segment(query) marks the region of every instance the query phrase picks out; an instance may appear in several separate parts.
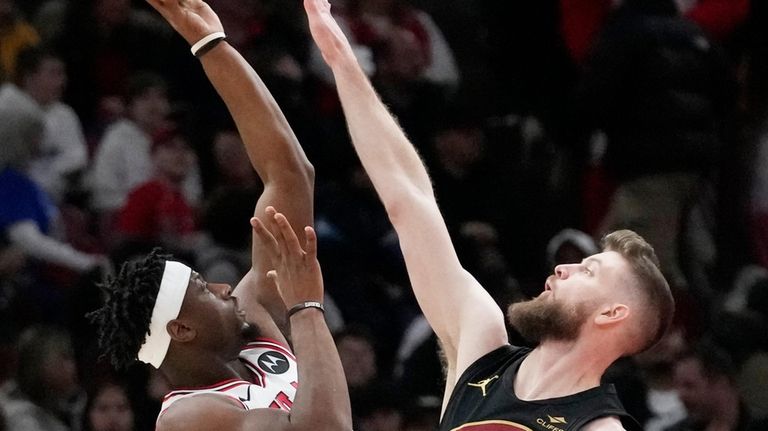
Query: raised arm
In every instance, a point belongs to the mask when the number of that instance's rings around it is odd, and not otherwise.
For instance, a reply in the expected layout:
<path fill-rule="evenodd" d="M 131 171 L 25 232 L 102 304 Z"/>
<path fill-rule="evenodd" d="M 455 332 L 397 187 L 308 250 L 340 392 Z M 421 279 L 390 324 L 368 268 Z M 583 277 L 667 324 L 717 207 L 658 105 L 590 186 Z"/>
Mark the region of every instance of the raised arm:
<path fill-rule="evenodd" d="M 352 429 L 351 411 L 348 390 L 341 363 L 331 335 L 320 309 L 310 306 L 295 312 L 290 318 L 294 352 L 300 365 L 298 370 L 300 383 L 290 412 L 274 409 L 259 409 L 247 411 L 218 397 L 199 396 L 180 401 L 163 415 L 157 429 L 163 431 L 183 430 L 187 431 L 216 429 L 227 430 L 272 431 L 348 431 Z M 272 233 L 256 218 L 251 219 L 255 235 L 275 271 L 270 273 L 275 277 L 279 295 L 287 307 L 308 302 L 321 303 L 323 296 L 323 286 L 321 270 L 316 257 L 317 241 L 315 233 L 309 225 L 305 229 L 306 242 L 303 248 L 290 224 L 283 214 L 278 214 L 270 206 L 264 218 L 271 229 Z"/>
<path fill-rule="evenodd" d="M 313 201 L 314 171 L 283 114 L 274 99 L 257 74 L 238 52 L 226 42 L 222 41 L 199 57 L 206 75 L 227 106 L 236 124 L 244 143 L 251 162 L 264 184 L 264 191 L 257 203 L 254 214 L 263 214 L 268 204 L 277 207 L 297 226 L 311 225 L 313 221 Z M 250 320 L 255 322 L 264 330 L 264 326 L 272 326 L 259 311 L 259 304 L 265 305 L 274 320 L 281 324 L 285 319 L 285 309 L 264 275 L 269 268 L 259 241 L 253 240 L 252 269 L 234 291 Z M 223 31 L 219 18 L 203 0 L 147 0 L 189 44 L 193 45 L 208 35 Z M 280 338 L 274 331 L 268 331 L 265 335 Z M 301 239 L 304 231 L 296 231 Z"/>
<path fill-rule="evenodd" d="M 470 364 L 483 355 L 507 342 L 507 338 L 503 314 L 490 296 L 460 264 L 434 196 L 430 179 L 419 156 L 395 120 L 382 103 L 356 61 L 349 44 L 330 13 L 330 6 L 326 0 L 304 0 L 312 34 L 326 61 L 332 69 L 354 146 L 385 207 L 398 235 L 412 285 L 422 310 L 443 344 L 449 364 L 446 399 L 450 394 L 456 379 Z"/>

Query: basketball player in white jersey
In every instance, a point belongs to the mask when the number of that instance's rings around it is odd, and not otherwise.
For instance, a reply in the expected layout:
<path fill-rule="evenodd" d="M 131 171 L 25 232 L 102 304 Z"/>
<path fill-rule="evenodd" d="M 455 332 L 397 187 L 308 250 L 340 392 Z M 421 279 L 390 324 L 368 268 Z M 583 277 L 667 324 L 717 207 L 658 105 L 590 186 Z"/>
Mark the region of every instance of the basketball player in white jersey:
<path fill-rule="evenodd" d="M 202 0 L 147 0 L 192 47 L 192 53 L 200 59 L 205 72 L 233 116 L 252 163 L 264 184 L 264 191 L 256 204 L 255 214 L 264 220 L 266 227 L 254 217 L 251 221 L 254 233 L 252 269 L 233 290 L 229 285 L 209 283 L 187 266 L 155 251 L 139 261 L 125 263 L 116 277 L 105 283 L 106 304 L 90 316 L 99 327 L 99 345 L 116 367 L 123 367 L 138 359 L 160 370 L 174 390 L 166 396 L 157 424 L 158 431 L 230 429 L 267 430 L 351 430 L 351 416 L 348 393 L 340 361 L 322 313 L 323 286 L 316 258 L 316 238 L 312 228 L 294 230 L 287 220 L 300 227 L 311 225 L 314 173 L 285 118 L 257 74 L 226 41 L 218 16 Z M 284 322 L 287 314 L 290 321 L 293 350 L 288 346 L 276 323 Z"/>

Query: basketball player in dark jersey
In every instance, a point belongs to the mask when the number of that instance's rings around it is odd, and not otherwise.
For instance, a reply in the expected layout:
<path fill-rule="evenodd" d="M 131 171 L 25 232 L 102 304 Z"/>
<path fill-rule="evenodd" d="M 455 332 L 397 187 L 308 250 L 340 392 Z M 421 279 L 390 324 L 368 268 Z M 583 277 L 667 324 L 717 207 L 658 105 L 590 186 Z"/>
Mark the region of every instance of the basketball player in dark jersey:
<path fill-rule="evenodd" d="M 438 336 L 447 360 L 447 377 L 440 430 L 492 431 L 523 430 L 626 430 L 621 420 L 626 414 L 611 387 L 601 385 L 602 374 L 617 358 L 643 351 L 655 343 L 665 331 L 673 314 L 674 302 L 652 249 L 642 238 L 630 231 L 613 232 L 605 238 L 604 251 L 577 263 L 557 266 L 544 285 L 544 291 L 535 299 L 510 306 L 507 318 L 520 333 L 540 343 L 534 350 L 509 346 L 503 313 L 473 276 L 462 268 L 435 199 L 430 178 L 415 149 L 380 100 L 356 60 L 349 43 L 331 14 L 327 0 L 304 0 L 312 35 L 334 75 L 353 144 L 395 227 L 415 294 L 425 315 Z"/>
<path fill-rule="evenodd" d="M 192 53 L 200 59 L 204 71 L 232 114 L 252 163 L 265 187 L 255 206 L 255 216 L 251 221 L 253 229 L 252 269 L 236 287 L 206 282 L 200 275 L 182 263 L 154 251 L 142 259 L 124 264 L 116 277 L 105 283 L 106 304 L 90 316 L 99 327 L 99 345 L 115 366 L 121 367 L 138 360 L 156 367 L 175 390 L 166 396 L 156 425 L 159 431 L 178 430 L 351 430 L 351 415 L 348 392 L 340 360 L 322 313 L 323 285 L 316 257 L 316 236 L 311 228 L 314 172 L 282 113 L 259 77 L 236 50 L 227 43 L 218 17 L 203 0 L 147 0 L 192 47 Z M 289 316 L 293 348 L 289 347 L 276 322 L 283 322 Z M 308 228 L 294 230 L 288 219 L 296 226 Z"/>

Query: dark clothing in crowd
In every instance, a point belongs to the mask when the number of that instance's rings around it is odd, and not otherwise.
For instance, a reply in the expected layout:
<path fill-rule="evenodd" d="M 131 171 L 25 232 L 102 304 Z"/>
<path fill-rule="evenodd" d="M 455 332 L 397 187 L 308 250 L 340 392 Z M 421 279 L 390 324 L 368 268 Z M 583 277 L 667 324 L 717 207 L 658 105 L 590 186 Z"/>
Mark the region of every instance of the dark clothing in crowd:
<path fill-rule="evenodd" d="M 604 130 L 609 140 L 605 163 L 606 168 L 620 179 L 628 179 L 643 175 L 676 172 L 700 173 L 709 170 L 716 160 L 721 144 L 721 125 L 727 113 L 728 99 L 732 96 L 727 67 L 717 48 L 707 38 L 703 30 L 678 14 L 673 0 L 631 1 L 625 3 L 608 22 L 587 66 L 584 79 L 577 93 L 577 105 L 585 124 Z"/>

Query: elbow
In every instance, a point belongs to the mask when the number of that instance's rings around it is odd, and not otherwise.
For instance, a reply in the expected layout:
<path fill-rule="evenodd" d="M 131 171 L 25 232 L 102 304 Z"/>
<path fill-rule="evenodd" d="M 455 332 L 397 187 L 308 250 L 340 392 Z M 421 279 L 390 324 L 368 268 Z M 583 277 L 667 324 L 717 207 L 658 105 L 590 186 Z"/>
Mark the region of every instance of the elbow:
<path fill-rule="evenodd" d="M 416 214 L 422 213 L 433 209 L 438 211 L 436 202 L 431 190 L 427 191 L 422 190 L 411 187 L 396 187 L 389 196 L 381 195 L 381 199 L 384 205 L 389 218 L 395 228 L 409 221 Z"/>
<path fill-rule="evenodd" d="M 312 189 L 314 189 L 315 177 L 315 169 L 313 165 L 306 157 L 302 163 L 302 169 L 303 175 L 306 181 Z"/>
<path fill-rule="evenodd" d="M 290 169 L 283 170 L 279 173 L 286 176 L 282 178 L 288 179 L 295 184 L 301 184 L 307 186 L 310 190 L 314 190 L 315 174 L 315 169 L 313 165 L 304 155 L 293 162 Z"/>

